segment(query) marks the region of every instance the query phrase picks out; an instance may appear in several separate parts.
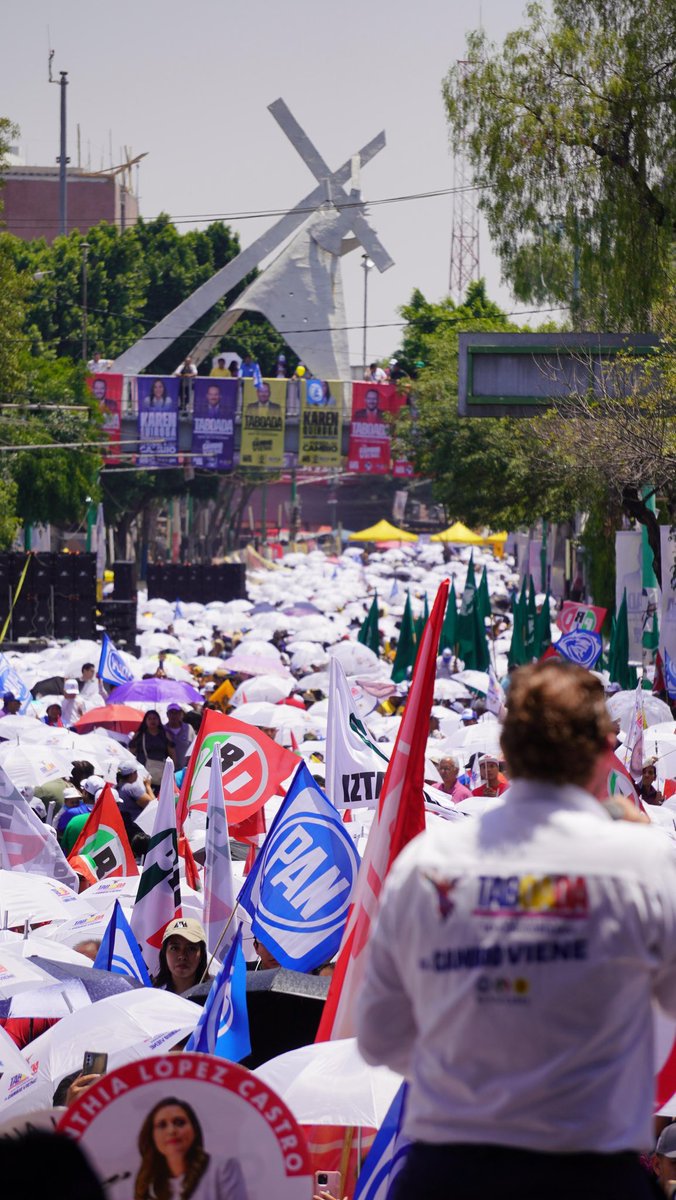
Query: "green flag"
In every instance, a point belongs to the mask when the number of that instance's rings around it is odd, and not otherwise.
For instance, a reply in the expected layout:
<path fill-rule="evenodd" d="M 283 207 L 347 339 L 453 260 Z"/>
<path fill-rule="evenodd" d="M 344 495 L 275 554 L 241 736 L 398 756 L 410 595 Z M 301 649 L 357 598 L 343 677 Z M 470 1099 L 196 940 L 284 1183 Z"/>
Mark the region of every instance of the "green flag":
<path fill-rule="evenodd" d="M 449 647 L 455 654 L 455 650 L 457 639 L 457 604 L 454 583 L 452 582 L 450 587 L 445 616 L 440 641 L 440 652 Z"/>
<path fill-rule="evenodd" d="M 534 657 L 539 659 L 545 651 L 551 644 L 551 627 L 550 596 L 548 591 L 540 612 L 536 615 L 535 634 Z"/>
<path fill-rule="evenodd" d="M 525 622 L 522 598 L 515 595 L 512 600 L 512 618 L 513 622 L 511 643 L 508 655 L 508 666 L 513 667 L 524 665 L 527 661 L 524 634 L 524 626 Z"/>
<path fill-rule="evenodd" d="M 406 602 L 401 622 L 398 641 L 391 676 L 393 682 L 397 683 L 406 679 L 408 668 L 413 666 L 416 658 L 416 638 L 409 593 L 407 593 Z"/>
<path fill-rule="evenodd" d="M 376 592 L 368 613 L 364 621 L 358 636 L 358 641 L 371 649 L 378 657 L 380 648 L 379 630 L 378 621 L 379 614 L 378 609 L 378 596 Z"/>
<path fill-rule="evenodd" d="M 615 625 L 612 631 L 608 657 L 609 661 L 608 668 L 611 682 L 618 683 L 623 691 L 636 689 L 638 680 L 636 668 L 629 665 L 629 639 L 626 592 L 625 588 L 620 608 L 616 616 Z"/>
<path fill-rule="evenodd" d="M 490 661 L 487 647 L 484 622 L 479 610 L 478 595 L 475 578 L 473 556 L 473 552 L 469 561 L 466 580 L 457 621 L 457 634 L 460 657 L 463 661 L 466 669 L 487 670 Z"/>
<path fill-rule="evenodd" d="M 482 619 L 490 618 L 491 614 L 491 606 L 486 567 L 484 566 L 478 589 L 478 599 L 479 613 Z"/>
<path fill-rule="evenodd" d="M 528 578 L 528 590 L 524 608 L 524 639 L 527 661 L 529 662 L 536 656 L 536 634 L 537 612 L 535 597 L 535 587 L 532 575 Z"/>

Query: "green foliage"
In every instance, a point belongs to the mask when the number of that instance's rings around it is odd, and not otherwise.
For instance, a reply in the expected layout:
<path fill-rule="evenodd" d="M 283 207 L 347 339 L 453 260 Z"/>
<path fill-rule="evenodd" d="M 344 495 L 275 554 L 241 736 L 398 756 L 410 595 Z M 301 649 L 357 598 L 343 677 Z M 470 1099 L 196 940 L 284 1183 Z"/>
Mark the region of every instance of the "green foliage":
<path fill-rule="evenodd" d="M 506 277 L 520 301 L 571 303 L 573 326 L 624 330 L 650 328 L 653 303 L 665 292 L 676 216 L 676 92 L 673 49 L 676 39 L 676 8 L 671 0 L 553 0 L 551 16 L 539 2 L 528 5 L 528 26 L 509 34 L 499 49 L 481 31 L 469 34 L 464 59 L 472 65 L 454 65 L 442 85 L 454 149 L 468 155 L 481 194 L 481 204 Z"/>
<path fill-rule="evenodd" d="M 418 291 L 414 292 L 411 303 L 400 310 L 408 323 L 402 343 L 408 353 L 426 362 L 415 387 L 416 422 L 409 407 L 398 421 L 396 432 L 400 447 L 414 457 L 419 472 L 432 480 L 435 498 L 444 504 L 449 519 L 460 519 L 469 525 L 514 528 L 530 524 L 541 515 L 552 521 L 570 518 L 579 506 L 579 482 L 571 477 L 552 478 L 552 464 L 523 422 L 500 419 L 462 418 L 457 413 L 458 332 L 466 330 L 507 332 L 518 329 L 495 304 L 487 299 L 483 282 L 471 284 L 463 304 L 456 306 L 450 298 L 433 305 Z"/>
<path fill-rule="evenodd" d="M 123 232 L 104 221 L 87 231 L 87 327 L 89 352 L 99 349 L 105 358 L 115 357 L 144 334 L 239 253 L 239 240 L 222 221 L 213 223 L 205 229 L 180 233 L 165 213 L 151 222 L 140 221 Z M 79 359 L 82 351 L 82 328 L 84 235 L 75 230 L 66 237 L 57 237 L 49 247 L 43 238 L 28 243 L 6 234 L 2 240 L 19 276 L 25 280 L 26 304 L 25 332 L 34 353 Z M 258 357 L 264 370 L 271 370 L 278 353 L 285 349 L 284 341 L 263 318 L 254 314 L 238 323 L 226 339 L 229 348 L 243 352 L 244 348 Z M 151 366 L 154 373 L 171 373 L 198 338 L 254 277 L 250 275 L 199 319 L 173 346 L 161 353 Z"/>

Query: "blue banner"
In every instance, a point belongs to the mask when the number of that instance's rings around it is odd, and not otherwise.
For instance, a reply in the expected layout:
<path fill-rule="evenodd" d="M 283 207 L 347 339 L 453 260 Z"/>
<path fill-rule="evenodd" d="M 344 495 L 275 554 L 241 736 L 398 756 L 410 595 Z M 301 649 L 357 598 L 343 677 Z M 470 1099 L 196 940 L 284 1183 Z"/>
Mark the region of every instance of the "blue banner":
<path fill-rule="evenodd" d="M 664 659 L 665 665 L 664 670 L 666 691 L 670 700 L 676 701 L 676 661 L 672 660 L 665 646 L 665 654 Z"/>
<path fill-rule="evenodd" d="M 104 632 L 100 658 L 97 672 L 97 676 L 105 682 L 116 686 L 133 681 L 135 677 L 108 635 Z"/>
<path fill-rule="evenodd" d="M 138 439 L 139 445 L 138 466 L 173 467 L 177 465 L 178 435 L 179 379 L 170 377 L 137 376 L 138 413 Z"/>
<path fill-rule="evenodd" d="M 579 629 L 563 635 L 554 645 L 553 649 L 564 658 L 587 669 L 592 669 L 600 657 L 602 650 L 602 639 L 599 633 Z"/>
<path fill-rule="evenodd" d="M 303 972 L 310 971 L 328 962 L 339 948 L 359 867 L 358 854 L 339 813 L 316 783 L 305 764 L 301 763 L 239 897 L 239 903 L 250 916 L 254 934 L 284 967 Z"/>
<path fill-rule="evenodd" d="M 194 379 L 194 407 L 192 445 L 192 465 L 196 468 L 203 468 L 222 471 L 231 471 L 233 466 L 235 417 L 239 383 L 238 379 L 212 377 Z"/>
<path fill-rule="evenodd" d="M 408 1088 L 408 1083 L 402 1082 L 387 1112 L 368 1153 L 359 1176 L 353 1200 L 387 1200 L 394 1181 L 403 1166 L 410 1143 L 404 1138 L 401 1132 Z"/>

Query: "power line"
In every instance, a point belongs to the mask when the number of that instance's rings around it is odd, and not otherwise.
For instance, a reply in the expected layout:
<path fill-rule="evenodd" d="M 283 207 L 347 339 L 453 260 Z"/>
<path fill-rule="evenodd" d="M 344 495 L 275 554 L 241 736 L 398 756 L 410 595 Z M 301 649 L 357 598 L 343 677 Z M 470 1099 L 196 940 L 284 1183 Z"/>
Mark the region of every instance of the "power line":
<path fill-rule="evenodd" d="M 144 224 L 151 224 L 166 215 L 173 224 L 180 224 L 222 221 L 226 222 L 275 218 L 288 214 L 288 207 L 259 210 L 246 210 L 229 213 L 193 213 L 175 215 L 160 213 L 153 217 L 142 217 Z M 341 211 L 388 205 L 441 197 L 456 194 L 463 191 L 478 191 L 485 190 L 479 185 L 472 184 L 461 187 L 451 187 L 385 197 L 368 200 L 358 200 L 343 202 L 331 202 L 331 206 Z M 28 228 L 35 226 L 36 220 L 18 218 L 11 221 L 12 230 L 21 226 Z M 314 205 L 295 209 L 296 213 L 309 215 L 321 211 L 321 206 Z M 59 226 L 58 220 L 40 220 L 41 225 L 49 228 Z M 78 223 L 69 222 L 70 232 L 81 227 Z M 133 229 L 135 225 L 130 225 L 129 230 Z"/>

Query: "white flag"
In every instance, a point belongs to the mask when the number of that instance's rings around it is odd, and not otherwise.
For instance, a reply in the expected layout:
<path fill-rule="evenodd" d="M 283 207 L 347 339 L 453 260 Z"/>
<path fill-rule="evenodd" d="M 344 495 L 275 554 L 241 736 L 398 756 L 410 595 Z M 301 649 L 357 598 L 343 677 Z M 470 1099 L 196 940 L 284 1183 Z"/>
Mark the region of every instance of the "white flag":
<path fill-rule="evenodd" d="M 505 707 L 505 693 L 493 670 L 492 666 L 489 666 L 488 673 L 489 679 L 488 690 L 486 696 L 486 709 L 499 718 L 503 715 Z"/>
<path fill-rule="evenodd" d="M 154 825 L 144 860 L 141 878 L 131 918 L 131 928 L 140 946 L 147 966 L 151 974 L 157 974 L 162 937 L 167 924 L 173 919 L 182 916 L 177 841 L 175 795 L 173 766 L 170 759 L 166 759 Z"/>
<path fill-rule="evenodd" d="M 337 659 L 332 656 L 330 664 L 329 698 L 326 745 L 326 768 L 325 783 L 326 793 L 337 809 L 376 808 L 388 763 L 388 759 L 371 740 L 367 731 L 356 711 L 347 679 Z"/>
<path fill-rule="evenodd" d="M 645 724 L 643 698 L 643 691 L 640 681 L 635 694 L 635 703 L 630 734 L 632 748 L 629 763 L 629 771 L 634 780 L 640 780 L 642 775 L 644 752 L 644 734 Z"/>
<path fill-rule="evenodd" d="M 222 776 L 219 757 L 214 753 L 211 764 L 207 810 L 206 854 L 205 859 L 203 921 L 207 936 L 207 950 L 222 964 L 237 932 L 236 922 L 232 921 L 227 932 L 219 944 L 219 940 L 234 910 L 235 902 L 228 826 L 225 808 Z"/>
<path fill-rule="evenodd" d="M 0 868 L 38 874 L 52 878 L 78 892 L 79 882 L 76 872 L 70 867 L 53 833 L 48 826 L 42 823 L 15 787 L 4 770 L 0 766 Z"/>

